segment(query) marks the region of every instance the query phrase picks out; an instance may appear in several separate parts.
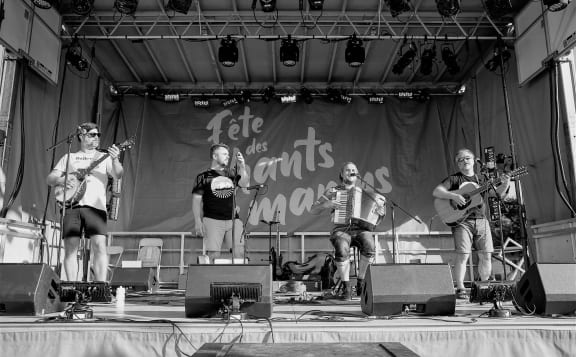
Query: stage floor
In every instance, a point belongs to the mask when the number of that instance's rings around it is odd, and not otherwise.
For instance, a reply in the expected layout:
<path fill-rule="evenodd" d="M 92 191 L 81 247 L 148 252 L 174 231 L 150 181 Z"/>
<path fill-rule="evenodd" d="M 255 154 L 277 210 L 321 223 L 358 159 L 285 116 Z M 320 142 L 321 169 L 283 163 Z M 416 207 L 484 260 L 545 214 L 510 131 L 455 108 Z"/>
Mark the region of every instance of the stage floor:
<path fill-rule="evenodd" d="M 522 315 L 506 302 L 503 306 L 513 311 L 510 318 L 487 317 L 491 304 L 473 304 L 463 300 L 457 300 L 456 313 L 450 316 L 423 316 L 414 314 L 386 317 L 373 317 L 365 315 L 361 310 L 359 298 L 346 302 L 333 299 L 319 299 L 315 296 L 307 296 L 313 300 L 306 300 L 299 296 L 276 296 L 271 319 L 246 320 L 211 318 L 185 318 L 184 290 L 162 290 L 155 294 L 128 294 L 124 307 L 118 307 L 113 303 L 92 303 L 88 305 L 93 311 L 93 319 L 63 320 L 57 313 L 44 316 L 0 316 L 0 350 L 3 356 L 182 356 L 191 355 L 205 343 L 318 343 L 399 342 L 420 356 L 519 356 L 576 356 L 576 316 L 547 317 Z"/>

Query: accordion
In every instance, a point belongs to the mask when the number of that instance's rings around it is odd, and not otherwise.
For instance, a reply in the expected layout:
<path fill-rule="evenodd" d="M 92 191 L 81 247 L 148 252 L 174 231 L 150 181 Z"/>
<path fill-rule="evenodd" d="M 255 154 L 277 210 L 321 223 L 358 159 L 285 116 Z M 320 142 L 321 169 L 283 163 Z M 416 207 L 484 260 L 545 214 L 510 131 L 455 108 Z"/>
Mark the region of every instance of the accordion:
<path fill-rule="evenodd" d="M 336 190 L 333 201 L 339 205 L 339 208 L 335 209 L 333 215 L 333 224 L 355 224 L 366 230 L 373 231 L 380 222 L 384 215 L 379 215 L 377 211 L 379 206 L 385 207 L 386 200 L 385 197 L 376 193 L 364 191 L 359 187 L 354 187 L 349 190 Z"/>

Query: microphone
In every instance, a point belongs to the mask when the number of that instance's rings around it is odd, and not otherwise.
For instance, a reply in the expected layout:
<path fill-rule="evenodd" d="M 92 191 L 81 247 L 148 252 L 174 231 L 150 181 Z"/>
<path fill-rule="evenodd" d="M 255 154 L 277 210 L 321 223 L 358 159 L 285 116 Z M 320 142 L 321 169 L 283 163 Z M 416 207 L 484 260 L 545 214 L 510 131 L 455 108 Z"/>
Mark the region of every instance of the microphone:
<path fill-rule="evenodd" d="M 250 190 L 256 189 L 260 189 L 266 186 L 267 185 L 261 184 L 257 184 L 259 185 L 254 185 L 246 187 L 242 187 L 245 189 Z"/>

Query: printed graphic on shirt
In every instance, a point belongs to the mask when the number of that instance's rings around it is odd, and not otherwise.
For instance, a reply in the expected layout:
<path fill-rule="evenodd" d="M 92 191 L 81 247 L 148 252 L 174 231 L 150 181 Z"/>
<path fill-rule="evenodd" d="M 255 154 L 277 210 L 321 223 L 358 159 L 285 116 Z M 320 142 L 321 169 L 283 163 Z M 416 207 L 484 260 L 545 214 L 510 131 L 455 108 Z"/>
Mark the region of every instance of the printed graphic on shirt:
<path fill-rule="evenodd" d="M 223 176 L 219 176 L 214 178 L 211 182 L 211 190 L 214 196 L 221 198 L 228 198 L 232 196 L 234 185 L 231 179 L 227 177 Z"/>

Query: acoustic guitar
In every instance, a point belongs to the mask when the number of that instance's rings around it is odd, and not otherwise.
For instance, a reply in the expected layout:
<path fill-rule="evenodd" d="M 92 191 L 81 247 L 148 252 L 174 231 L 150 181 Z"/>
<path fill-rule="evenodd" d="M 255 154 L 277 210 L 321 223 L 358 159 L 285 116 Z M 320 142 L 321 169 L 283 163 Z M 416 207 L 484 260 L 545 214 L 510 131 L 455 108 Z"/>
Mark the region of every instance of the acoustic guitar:
<path fill-rule="evenodd" d="M 449 191 L 462 195 L 466 199 L 466 203 L 462 205 L 458 205 L 453 200 L 435 198 L 434 202 L 434 206 L 437 213 L 441 220 L 448 226 L 453 226 L 462 221 L 471 214 L 472 209 L 481 205 L 483 201 L 481 194 L 490 189 L 491 187 L 499 185 L 501 181 L 500 177 L 489 181 L 481 186 L 472 182 L 464 182 L 459 189 Z M 506 174 L 512 179 L 527 174 L 527 170 L 524 166 L 519 168 Z"/>
<path fill-rule="evenodd" d="M 66 206 L 66 208 L 70 208 L 78 203 L 84 195 L 86 191 L 86 182 L 85 178 L 90 174 L 92 170 L 105 160 L 109 155 L 108 153 L 104 153 L 101 157 L 91 163 L 88 167 L 69 173 L 70 176 L 74 176 L 77 180 L 68 180 L 66 188 L 64 185 L 59 185 L 54 188 L 54 195 L 56 200 L 60 206 Z M 135 143 L 135 138 L 134 136 L 121 143 L 116 145 L 121 152 L 132 147 Z"/>

